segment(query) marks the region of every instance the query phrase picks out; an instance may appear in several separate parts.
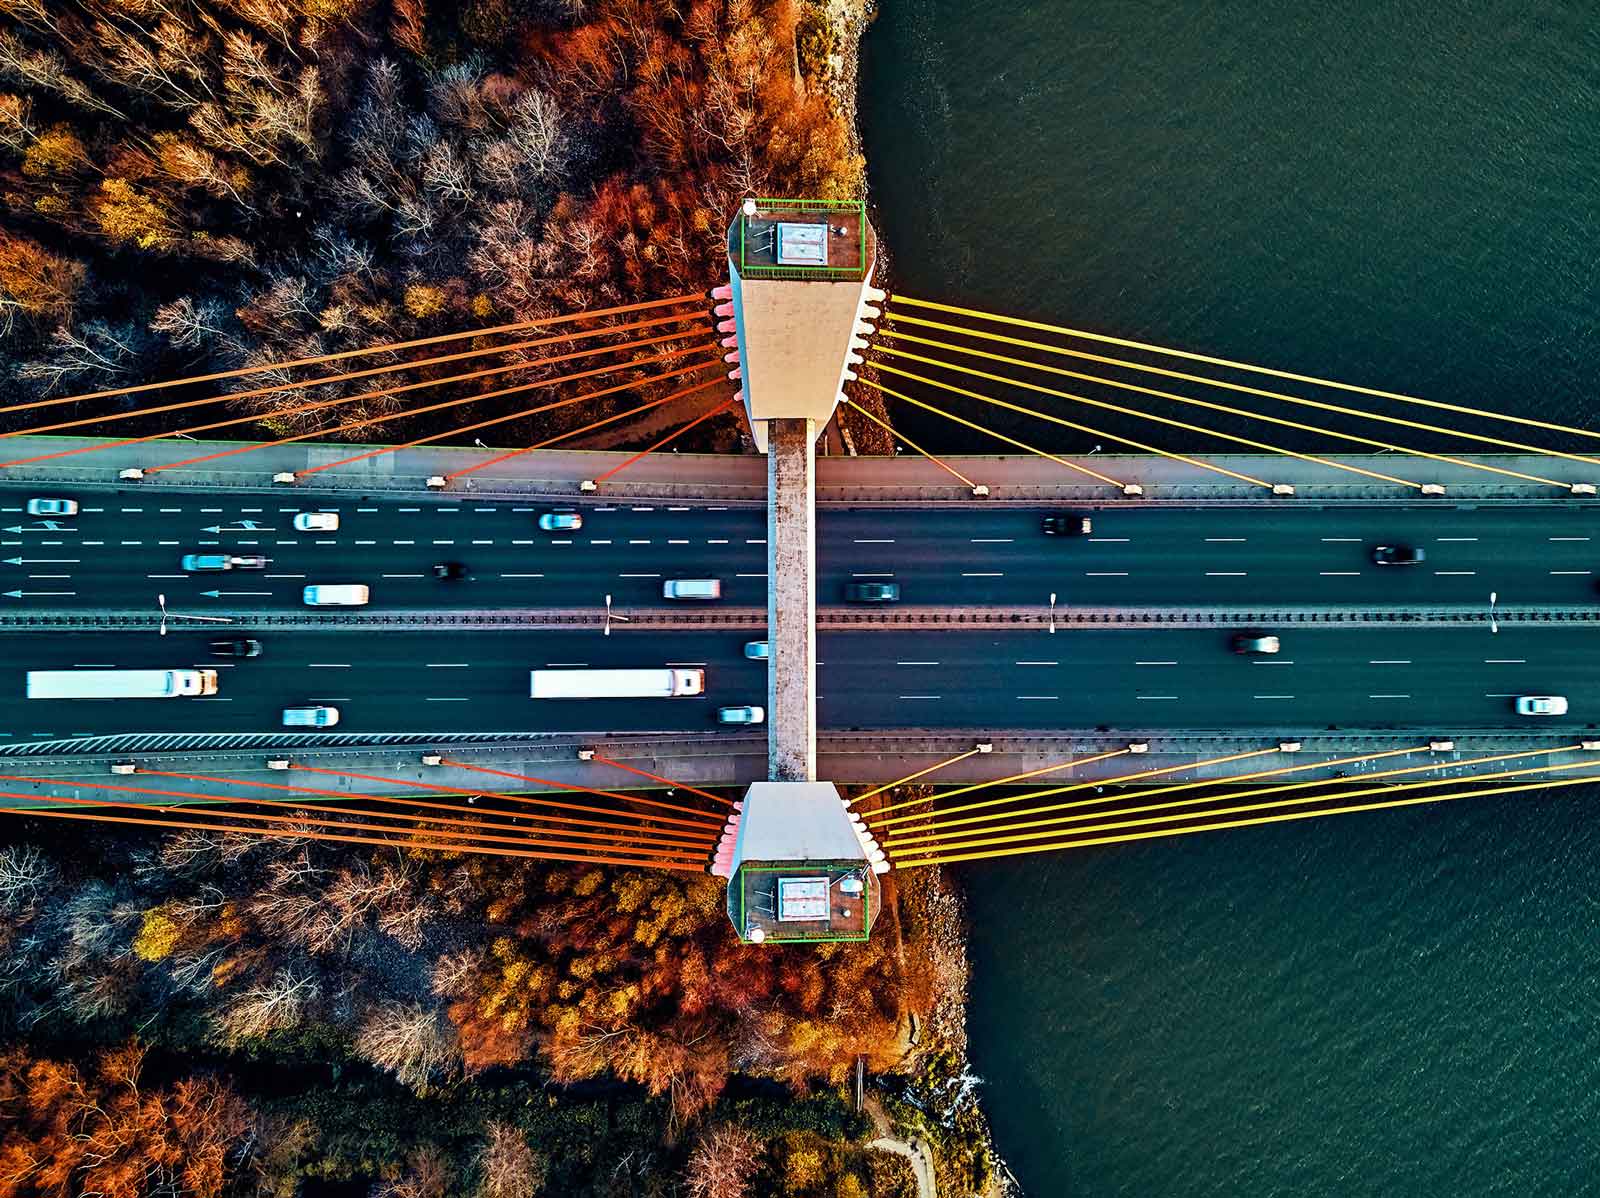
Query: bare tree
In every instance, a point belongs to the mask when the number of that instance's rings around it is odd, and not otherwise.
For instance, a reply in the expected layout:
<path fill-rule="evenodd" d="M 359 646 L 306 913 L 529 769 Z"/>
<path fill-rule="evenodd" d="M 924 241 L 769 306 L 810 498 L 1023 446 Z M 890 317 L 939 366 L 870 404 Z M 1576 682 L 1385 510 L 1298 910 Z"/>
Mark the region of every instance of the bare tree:
<path fill-rule="evenodd" d="M 439 1018 L 437 1011 L 414 1004 L 387 1002 L 371 1010 L 356 1034 L 354 1044 L 357 1053 L 375 1065 L 392 1073 L 403 1084 L 422 1092 L 432 1080 L 458 1073 L 462 1059 L 453 1028 Z"/>
<path fill-rule="evenodd" d="M 737 1125 L 723 1124 L 701 1135 L 690 1157 L 686 1174 L 688 1194 L 693 1198 L 744 1198 L 749 1192 L 750 1181 L 759 1166 L 760 1141 L 749 1131 Z"/>
<path fill-rule="evenodd" d="M 490 1121 L 485 1126 L 485 1142 L 477 1161 L 480 1177 L 476 1198 L 533 1198 L 545 1185 L 547 1174 L 547 1161 L 529 1146 L 526 1136 L 520 1129 L 500 1121 Z"/>
<path fill-rule="evenodd" d="M 123 113 L 100 97 L 86 85 L 71 74 L 65 59 L 53 51 L 32 49 L 9 30 L 0 29 L 0 76 L 7 77 L 56 93 L 69 102 L 88 110 L 103 112 L 125 120 Z"/>
<path fill-rule="evenodd" d="M 231 1047 L 297 1026 L 305 1019 L 310 1006 L 320 995 L 320 987 L 312 975 L 284 967 L 277 971 L 271 980 L 248 988 L 230 997 L 215 1015 L 216 1035 L 222 1043 Z"/>
<path fill-rule="evenodd" d="M 16 916 L 30 908 L 54 876 L 54 867 L 35 845 L 9 845 L 0 849 L 0 911 L 8 915 Z"/>

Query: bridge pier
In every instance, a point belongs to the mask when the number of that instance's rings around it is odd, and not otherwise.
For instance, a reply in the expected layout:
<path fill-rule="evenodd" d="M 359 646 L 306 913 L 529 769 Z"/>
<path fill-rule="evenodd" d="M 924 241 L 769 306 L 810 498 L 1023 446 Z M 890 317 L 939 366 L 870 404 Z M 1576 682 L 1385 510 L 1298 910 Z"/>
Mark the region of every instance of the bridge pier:
<path fill-rule="evenodd" d="M 815 616 L 815 422 L 805 418 L 781 418 L 768 421 L 768 624 L 769 660 L 767 713 L 769 776 L 773 781 L 808 782 L 816 781 Z"/>

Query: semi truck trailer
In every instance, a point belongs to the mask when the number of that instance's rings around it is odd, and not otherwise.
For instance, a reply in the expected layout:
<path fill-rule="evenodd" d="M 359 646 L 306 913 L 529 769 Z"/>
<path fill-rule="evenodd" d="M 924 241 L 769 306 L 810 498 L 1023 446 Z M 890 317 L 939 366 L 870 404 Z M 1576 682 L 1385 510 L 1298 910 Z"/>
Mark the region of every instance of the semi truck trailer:
<path fill-rule="evenodd" d="M 531 698 L 536 699 L 657 698 L 701 695 L 704 691 L 704 669 L 654 668 L 650 669 L 577 669 L 535 670 L 531 672 Z"/>
<path fill-rule="evenodd" d="M 76 669 L 27 671 L 26 690 L 28 699 L 76 699 L 161 698 L 214 695 L 218 688 L 218 672 L 212 669 L 117 669 L 103 670 Z"/>

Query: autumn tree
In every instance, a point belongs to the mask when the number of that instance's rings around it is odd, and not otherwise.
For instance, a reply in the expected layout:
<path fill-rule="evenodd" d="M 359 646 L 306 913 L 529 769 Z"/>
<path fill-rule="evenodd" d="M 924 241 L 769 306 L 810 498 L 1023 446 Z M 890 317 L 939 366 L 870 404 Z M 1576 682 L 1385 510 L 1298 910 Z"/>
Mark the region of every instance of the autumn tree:
<path fill-rule="evenodd" d="M 686 1178 L 689 1198 L 746 1198 L 752 1178 L 760 1166 L 761 1142 L 747 1129 L 733 1124 L 721 1124 L 704 1131 L 698 1138 L 689 1160 Z"/>

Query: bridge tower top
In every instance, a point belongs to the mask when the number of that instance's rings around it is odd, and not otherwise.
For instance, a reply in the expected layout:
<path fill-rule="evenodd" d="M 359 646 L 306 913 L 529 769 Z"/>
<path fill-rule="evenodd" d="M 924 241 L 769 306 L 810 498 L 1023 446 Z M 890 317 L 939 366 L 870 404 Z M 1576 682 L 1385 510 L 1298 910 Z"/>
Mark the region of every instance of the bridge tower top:
<path fill-rule="evenodd" d="M 818 432 L 830 419 L 851 366 L 861 361 L 859 353 L 871 328 L 864 320 L 879 313 L 867 304 L 885 294 L 869 285 L 877 243 L 862 201 L 786 199 L 748 199 L 735 216 L 728 231 L 729 287 L 727 297 L 736 335 L 743 402 L 759 450 L 767 452 L 769 420 L 783 419 L 809 420 Z"/>

